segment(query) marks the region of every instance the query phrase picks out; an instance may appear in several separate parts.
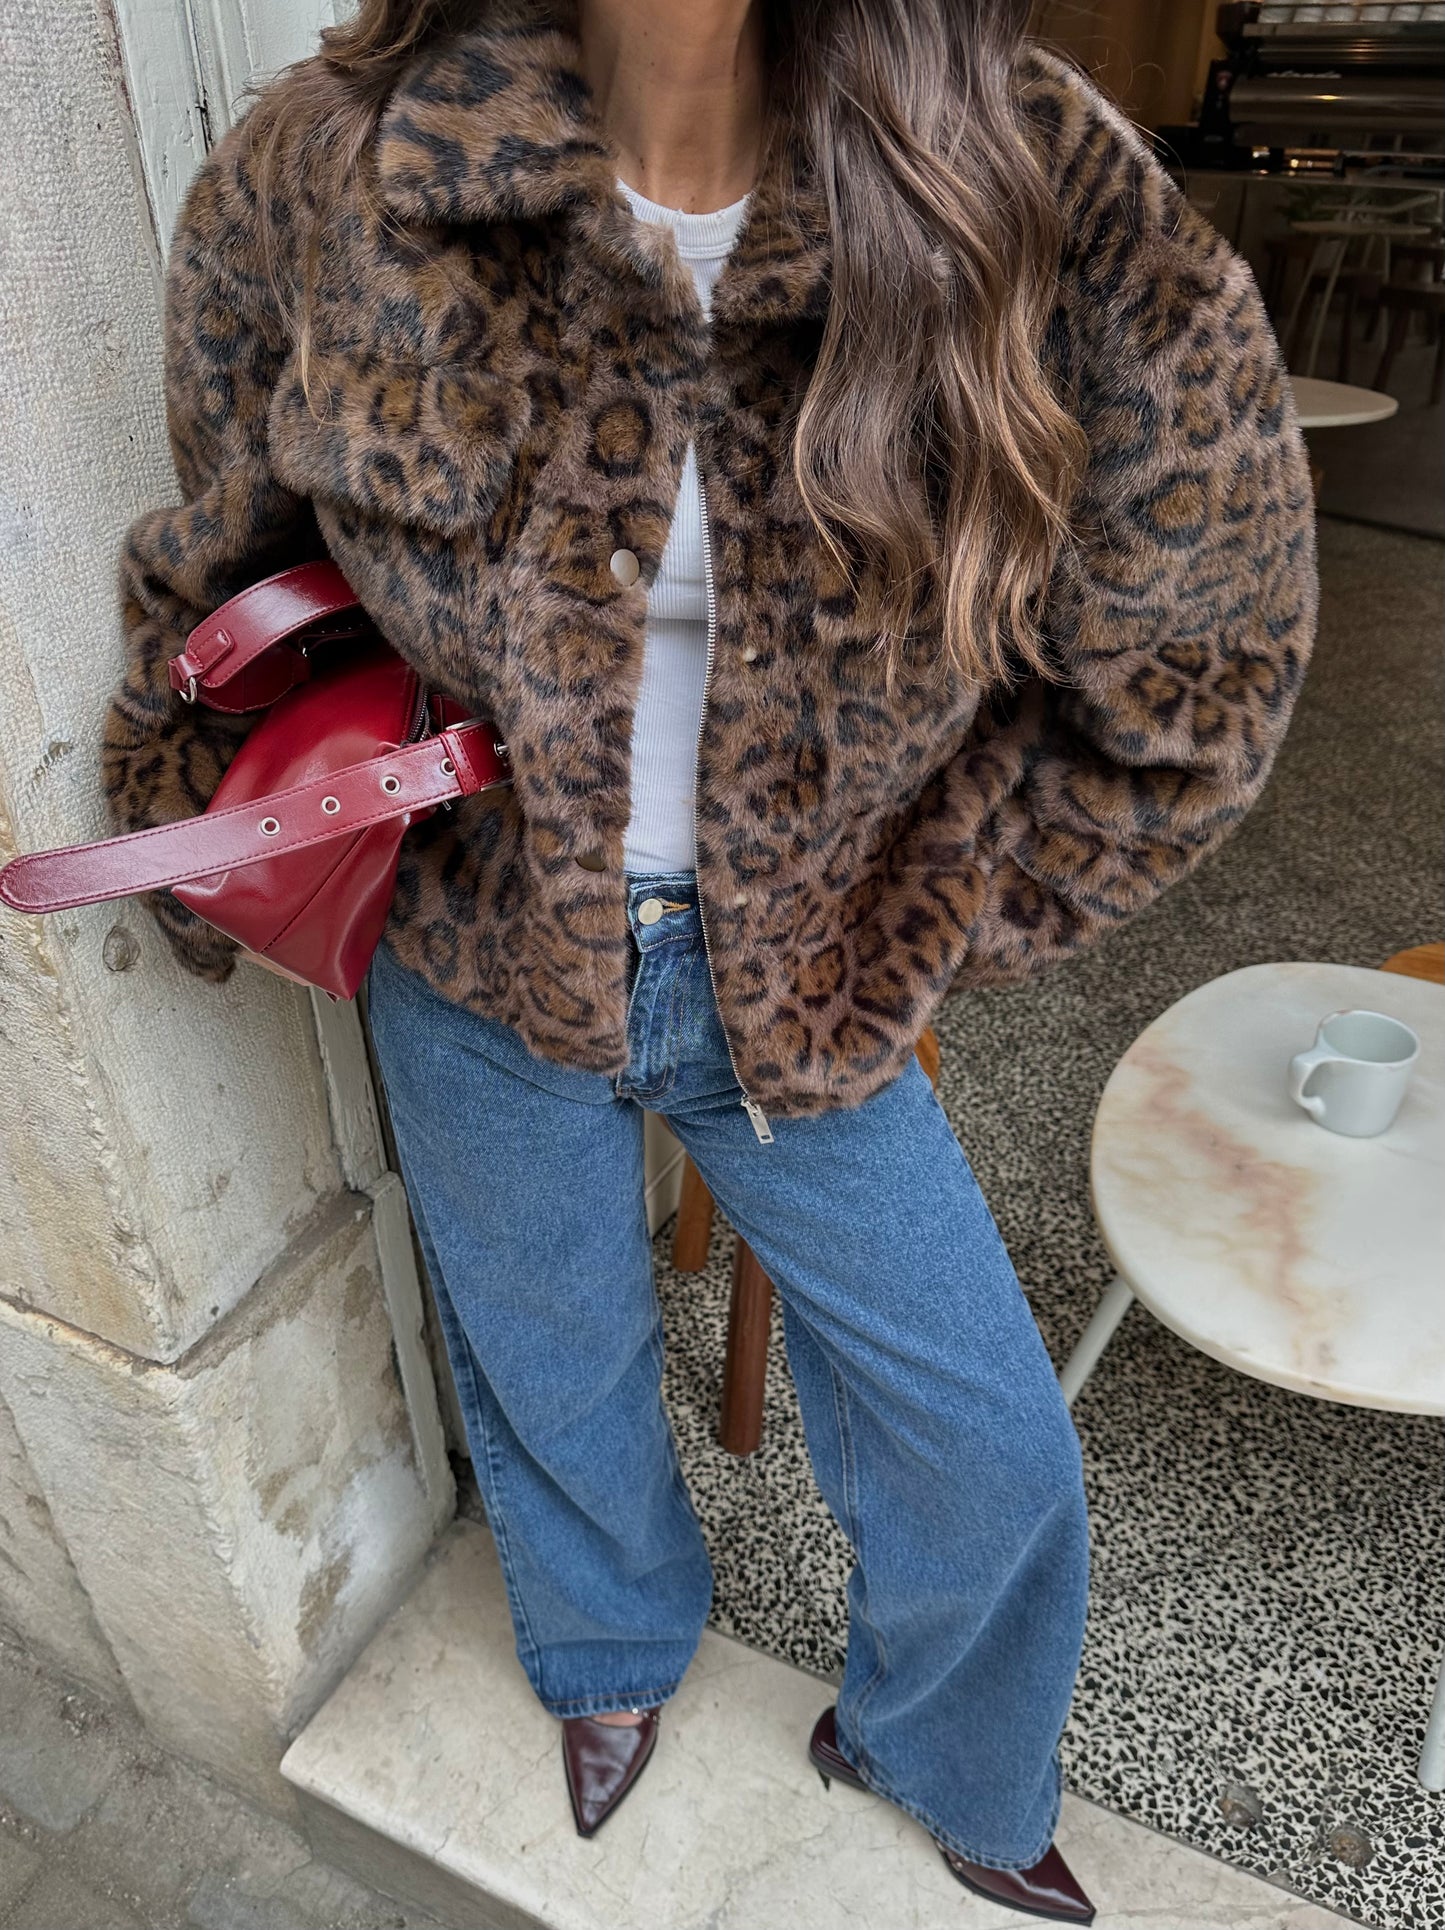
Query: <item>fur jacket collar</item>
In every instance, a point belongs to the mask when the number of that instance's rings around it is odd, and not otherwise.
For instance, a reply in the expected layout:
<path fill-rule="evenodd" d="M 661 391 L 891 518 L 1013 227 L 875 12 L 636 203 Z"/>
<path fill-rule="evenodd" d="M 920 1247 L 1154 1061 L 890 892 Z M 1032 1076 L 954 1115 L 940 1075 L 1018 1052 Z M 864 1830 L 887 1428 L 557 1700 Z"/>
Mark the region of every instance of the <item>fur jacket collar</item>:
<path fill-rule="evenodd" d="M 295 289 L 310 232 L 318 234 L 312 330 L 302 343 L 264 270 L 257 237 L 253 109 L 206 159 L 179 217 L 166 280 L 166 394 L 180 499 L 137 518 L 120 559 L 127 665 L 108 718 L 105 773 L 114 822 L 131 830 L 203 808 L 246 725 L 178 704 L 163 666 L 201 615 L 256 576 L 329 550 L 390 640 L 438 687 L 498 721 L 517 774 L 505 803 L 472 799 L 408 832 L 388 939 L 439 993 L 514 1027 L 537 1055 L 607 1074 L 625 1066 L 630 947 L 621 864 L 646 606 L 691 438 L 705 491 L 716 596 L 714 653 L 698 753 L 697 867 L 717 996 L 742 1088 L 776 1118 L 856 1104 L 898 1073 L 949 991 L 1021 982 L 1105 936 L 1214 850 L 1262 790 L 1312 649 L 1316 599 L 1310 480 L 1280 355 L 1249 270 L 1185 202 L 1123 118 L 1062 61 L 1031 48 L 1017 73 L 1024 116 L 1066 217 L 1049 366 L 1090 443 L 1074 548 L 1048 591 L 1060 676 L 983 692 L 927 675 L 916 656 L 889 689 L 855 598 L 812 532 L 791 478 L 790 437 L 827 313 L 831 250 L 822 198 L 790 150 L 759 183 L 706 324 L 668 234 L 633 217 L 581 76 L 565 14 L 511 0 L 404 72 L 357 167 L 343 176 L 299 136 L 276 178 L 283 291 Z M 163 894 L 153 907 L 188 966 L 216 978 L 229 972 L 232 946 Z M 608 565 L 619 548 L 639 558 L 638 580 L 619 583 Z"/>
<path fill-rule="evenodd" d="M 660 313 L 691 314 L 694 304 L 692 280 L 663 231 L 637 220 L 617 188 L 614 161 L 579 69 L 577 41 L 564 25 L 566 10 L 508 0 L 481 29 L 456 38 L 417 62 L 391 95 L 377 131 L 377 178 L 386 206 L 404 221 L 493 224 L 567 216 L 573 234 L 605 265 L 648 290 Z M 715 327 L 806 318 L 821 321 L 826 312 L 830 249 L 823 193 L 790 151 L 762 176 L 750 197 L 750 244 L 737 247 L 712 299 Z"/>

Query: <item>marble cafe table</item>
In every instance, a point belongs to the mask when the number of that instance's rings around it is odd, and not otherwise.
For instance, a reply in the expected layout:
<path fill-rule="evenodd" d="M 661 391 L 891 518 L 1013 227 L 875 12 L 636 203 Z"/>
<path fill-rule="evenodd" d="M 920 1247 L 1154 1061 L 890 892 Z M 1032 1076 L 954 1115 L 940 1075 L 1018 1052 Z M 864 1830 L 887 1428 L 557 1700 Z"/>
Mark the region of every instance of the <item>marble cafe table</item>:
<path fill-rule="evenodd" d="M 1384 392 L 1311 377 L 1291 376 L 1290 381 L 1301 429 L 1306 430 L 1369 424 L 1393 417 L 1399 410 L 1398 399 Z"/>
<path fill-rule="evenodd" d="M 1060 1377 L 1072 1403 L 1134 1299 L 1192 1345 L 1237 1370 L 1316 1398 L 1410 1413 L 1445 1413 L 1445 987 L 1390 972 L 1327 963 L 1284 962 L 1245 966 L 1193 990 L 1152 1022 L 1125 1052 L 1105 1086 L 1093 1124 L 1090 1183 L 1094 1217 L 1118 1271 Z M 1325 1130 L 1288 1096 L 1287 1067 L 1293 1054 L 1312 1045 L 1319 1019 L 1345 1006 L 1377 1010 L 1405 1021 L 1421 1036 L 1421 1055 L 1393 1125 L 1374 1138 L 1351 1138 Z M 1445 1683 L 1442 1677 L 1420 1767 L 1427 1788 L 1445 1788 Z"/>

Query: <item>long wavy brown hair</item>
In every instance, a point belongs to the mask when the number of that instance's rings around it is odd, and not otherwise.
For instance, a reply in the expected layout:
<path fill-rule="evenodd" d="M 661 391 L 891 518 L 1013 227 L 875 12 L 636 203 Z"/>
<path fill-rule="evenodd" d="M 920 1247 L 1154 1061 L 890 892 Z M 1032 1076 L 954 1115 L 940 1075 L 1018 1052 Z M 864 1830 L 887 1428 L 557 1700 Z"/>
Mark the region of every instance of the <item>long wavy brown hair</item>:
<path fill-rule="evenodd" d="M 1022 127 L 1015 63 L 1028 24 L 1029 0 L 760 0 L 768 43 L 769 141 L 800 141 L 825 195 L 833 248 L 830 307 L 794 437 L 793 468 L 804 505 L 836 561 L 872 600 L 881 649 L 892 671 L 922 622 L 942 635 L 943 660 L 980 685 L 1051 664 L 1040 628 L 1040 596 L 1070 535 L 1070 511 L 1083 458 L 1083 433 L 1051 384 L 1043 353 L 1061 245 L 1059 209 Z M 402 68 L 434 40 L 484 21 L 490 0 L 361 0 L 353 17 L 322 32 L 320 57 L 270 91 L 270 126 L 261 148 L 260 206 L 271 205 L 272 169 L 288 129 L 301 121 L 344 171 L 355 167 Z M 305 296 L 297 322 L 305 353 Z"/>

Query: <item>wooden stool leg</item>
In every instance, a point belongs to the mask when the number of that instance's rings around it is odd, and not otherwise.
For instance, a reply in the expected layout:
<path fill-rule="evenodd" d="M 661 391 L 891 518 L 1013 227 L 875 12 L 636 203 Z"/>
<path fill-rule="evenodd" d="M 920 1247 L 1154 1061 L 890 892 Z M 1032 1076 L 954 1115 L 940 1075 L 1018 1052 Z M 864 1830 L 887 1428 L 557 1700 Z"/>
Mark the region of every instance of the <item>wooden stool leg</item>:
<path fill-rule="evenodd" d="M 734 1257 L 732 1291 L 718 1438 L 725 1450 L 741 1456 L 753 1452 L 761 1441 L 767 1353 L 771 1313 L 772 1285 L 746 1241 L 738 1236 Z"/>
<path fill-rule="evenodd" d="M 915 1047 L 916 1055 L 936 1092 L 939 1083 L 941 1054 L 939 1041 L 932 1027 L 928 1027 L 920 1034 Z"/>
<path fill-rule="evenodd" d="M 713 1222 L 714 1204 L 711 1193 L 690 1156 L 685 1156 L 680 1199 L 674 1236 L 672 1263 L 676 1271 L 699 1271 L 706 1266 Z"/>

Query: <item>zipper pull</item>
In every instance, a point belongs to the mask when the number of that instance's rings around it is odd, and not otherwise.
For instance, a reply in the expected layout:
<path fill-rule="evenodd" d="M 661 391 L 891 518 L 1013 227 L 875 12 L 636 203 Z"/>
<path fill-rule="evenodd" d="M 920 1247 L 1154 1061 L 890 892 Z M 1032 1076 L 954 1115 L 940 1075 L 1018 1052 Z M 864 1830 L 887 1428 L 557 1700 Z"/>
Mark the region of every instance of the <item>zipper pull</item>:
<path fill-rule="evenodd" d="M 751 1122 L 759 1143 L 766 1145 L 773 1143 L 774 1137 L 765 1113 L 757 1101 L 745 1094 L 741 1102 Z"/>

